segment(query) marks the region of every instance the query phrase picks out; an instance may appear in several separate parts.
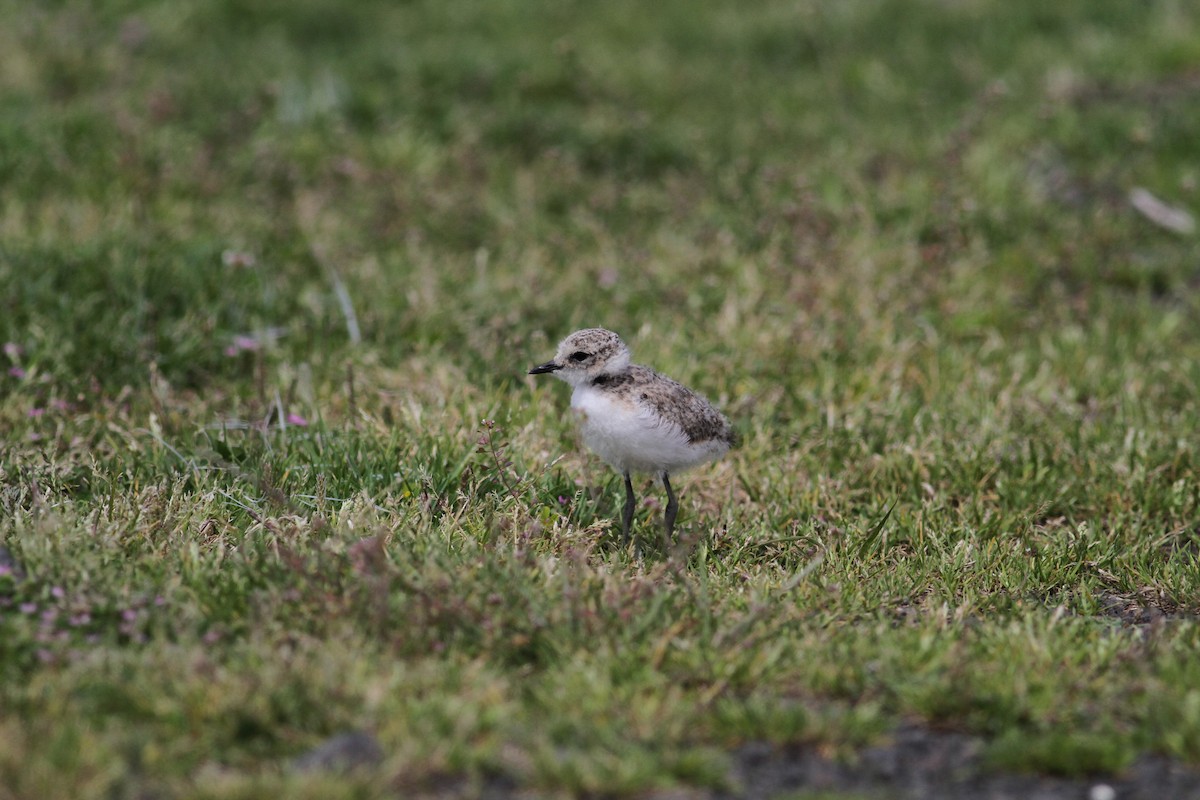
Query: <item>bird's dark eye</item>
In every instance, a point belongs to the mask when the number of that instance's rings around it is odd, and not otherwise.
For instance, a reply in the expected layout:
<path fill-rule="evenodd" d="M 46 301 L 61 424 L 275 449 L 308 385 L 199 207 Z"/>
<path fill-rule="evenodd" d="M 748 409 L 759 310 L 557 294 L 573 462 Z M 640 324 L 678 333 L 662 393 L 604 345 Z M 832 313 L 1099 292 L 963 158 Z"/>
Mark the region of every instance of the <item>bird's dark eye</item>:
<path fill-rule="evenodd" d="M 588 353 L 581 351 L 577 351 L 569 356 L 569 359 L 574 362 L 581 362 L 585 360 L 589 357 Z"/>

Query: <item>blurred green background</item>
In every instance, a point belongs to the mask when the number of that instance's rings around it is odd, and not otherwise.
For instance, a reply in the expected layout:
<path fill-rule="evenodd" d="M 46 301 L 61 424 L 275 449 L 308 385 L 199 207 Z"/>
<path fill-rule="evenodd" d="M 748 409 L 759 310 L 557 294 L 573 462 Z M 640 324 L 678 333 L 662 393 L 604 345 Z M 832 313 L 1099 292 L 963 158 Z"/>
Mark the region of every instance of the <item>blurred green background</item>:
<path fill-rule="evenodd" d="M 1138 185 L 1191 208 L 1196 203 L 1197 45 L 1194 9 L 1182 2 L 991 3 L 987 2 L 693 3 L 329 3 L 8 3 L 4 15 L 0 142 L 5 340 L 22 344 L 30 361 L 65 384 L 95 376 L 109 389 L 144 380 L 149 362 L 170 382 L 197 388 L 244 378 L 224 352 L 236 334 L 278 329 L 278 354 L 334 370 L 346 355 L 347 328 L 328 270 L 345 282 L 368 352 L 395 364 L 415 352 L 445 353 L 477 380 L 517 374 L 535 331 L 555 340 L 579 324 L 605 324 L 634 338 L 647 325 L 660 337 L 681 329 L 697 350 L 741 351 L 741 372 L 792 371 L 830 351 L 804 339 L 846 325 L 846 358 L 878 344 L 877 326 L 949 337 L 1020 336 L 1111 310 L 1118 325 L 1131 298 L 1178 293 L 1195 281 L 1195 241 L 1163 234 L 1131 211 L 1125 194 Z M 251 269 L 221 264 L 226 250 L 254 258 Z"/>

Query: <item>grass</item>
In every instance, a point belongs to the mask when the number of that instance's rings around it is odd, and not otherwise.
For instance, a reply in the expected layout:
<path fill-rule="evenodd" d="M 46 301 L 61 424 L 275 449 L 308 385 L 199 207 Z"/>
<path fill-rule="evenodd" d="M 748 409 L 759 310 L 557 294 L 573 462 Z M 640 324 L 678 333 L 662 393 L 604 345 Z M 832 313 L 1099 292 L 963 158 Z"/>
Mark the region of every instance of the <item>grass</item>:
<path fill-rule="evenodd" d="M 1144 753 L 1200 764 L 1200 564 L 1198 238 L 1159 229 L 1126 201 L 1134 186 L 1200 214 L 1200 15 L 1180 1 L 762 3 L 355 3 L 0 3 L 0 66 L 0 539 L 22 570 L 0 575 L 0 797 L 363 797 L 473 792 L 498 779 L 540 794 L 629 796 L 727 787 L 732 748 L 748 740 L 810 745 L 846 760 L 905 721 L 982 735 L 996 769 L 1115 775 Z M 562 386 L 523 377 L 572 328 L 599 324 L 622 332 L 638 359 L 703 390 L 734 418 L 743 447 L 683 480 L 681 546 L 638 562 L 615 546 L 619 482 L 576 445 Z M 378 770 L 298 777 L 288 762 L 338 731 L 370 730 L 388 755 Z M 660 499 L 647 492 L 636 524 L 653 543 Z"/>

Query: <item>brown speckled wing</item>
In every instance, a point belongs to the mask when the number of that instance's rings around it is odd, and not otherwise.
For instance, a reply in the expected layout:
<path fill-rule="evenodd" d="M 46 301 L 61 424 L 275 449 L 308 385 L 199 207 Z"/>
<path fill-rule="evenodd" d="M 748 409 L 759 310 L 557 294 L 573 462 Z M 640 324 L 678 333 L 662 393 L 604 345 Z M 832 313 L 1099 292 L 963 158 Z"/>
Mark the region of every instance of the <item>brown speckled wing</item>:
<path fill-rule="evenodd" d="M 638 400 L 647 404 L 661 416 L 677 423 L 687 436 L 690 443 L 696 443 L 717 440 L 733 445 L 734 440 L 733 431 L 727 420 L 704 398 L 681 384 L 646 367 L 634 365 L 625 376 L 619 391 L 629 392 Z"/>

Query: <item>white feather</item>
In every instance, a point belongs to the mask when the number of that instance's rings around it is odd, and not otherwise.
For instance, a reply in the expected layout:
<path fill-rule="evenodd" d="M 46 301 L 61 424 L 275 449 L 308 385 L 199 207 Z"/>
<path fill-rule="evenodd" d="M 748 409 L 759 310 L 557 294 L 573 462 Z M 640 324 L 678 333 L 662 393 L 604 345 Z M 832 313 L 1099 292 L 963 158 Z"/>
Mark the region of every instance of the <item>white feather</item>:
<path fill-rule="evenodd" d="M 720 456 L 729 449 L 722 441 L 712 440 L 693 444 L 678 424 L 658 414 L 653 408 L 625 400 L 585 383 L 576 383 L 572 394 L 571 407 L 578 417 L 585 444 L 619 472 L 674 473 Z"/>

